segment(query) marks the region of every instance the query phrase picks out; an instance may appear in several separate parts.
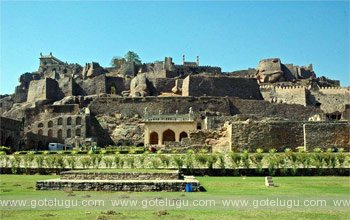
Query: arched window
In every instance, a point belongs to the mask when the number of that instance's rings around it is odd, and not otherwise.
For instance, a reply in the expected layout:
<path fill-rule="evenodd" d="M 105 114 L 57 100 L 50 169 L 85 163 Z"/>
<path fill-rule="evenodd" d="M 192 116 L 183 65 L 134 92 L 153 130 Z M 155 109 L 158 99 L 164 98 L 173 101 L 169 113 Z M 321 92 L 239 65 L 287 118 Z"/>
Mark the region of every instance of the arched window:
<path fill-rule="evenodd" d="M 76 125 L 81 125 L 81 117 L 77 117 L 76 120 Z"/>
<path fill-rule="evenodd" d="M 79 129 L 76 129 L 75 135 L 77 136 L 81 136 L 81 129 L 77 128 Z"/>
<path fill-rule="evenodd" d="M 71 125 L 72 120 L 71 117 L 68 117 L 67 120 L 67 125 Z"/>
<path fill-rule="evenodd" d="M 38 126 L 39 127 L 44 127 L 43 123 L 39 123 Z"/>
<path fill-rule="evenodd" d="M 57 133 L 57 138 L 62 139 L 62 130 L 60 128 Z"/>
<path fill-rule="evenodd" d="M 202 127 L 200 122 L 198 122 L 197 125 L 197 130 L 201 130 Z"/>
<path fill-rule="evenodd" d="M 52 137 L 53 135 L 53 133 L 51 129 L 49 129 L 48 132 L 48 137 Z"/>
<path fill-rule="evenodd" d="M 164 131 L 163 136 L 163 144 L 166 142 L 174 142 L 175 140 L 175 134 L 172 130 L 168 129 L 169 130 Z"/>
<path fill-rule="evenodd" d="M 53 122 L 51 121 L 48 122 L 48 126 L 49 128 L 53 127 Z"/>
<path fill-rule="evenodd" d="M 152 132 L 150 135 L 149 144 L 158 144 L 158 133 L 156 132 Z"/>
<path fill-rule="evenodd" d="M 67 136 L 67 138 L 71 138 L 71 129 L 68 129 L 67 132 L 66 138 Z"/>
<path fill-rule="evenodd" d="M 57 123 L 58 125 L 62 125 L 63 123 L 63 119 L 62 118 L 58 118 Z"/>
<path fill-rule="evenodd" d="M 180 142 L 183 138 L 187 138 L 188 136 L 189 135 L 185 132 L 181 132 L 180 135 L 179 141 L 180 139 Z"/>
<path fill-rule="evenodd" d="M 38 130 L 38 135 L 43 135 L 43 130 L 41 129 Z"/>

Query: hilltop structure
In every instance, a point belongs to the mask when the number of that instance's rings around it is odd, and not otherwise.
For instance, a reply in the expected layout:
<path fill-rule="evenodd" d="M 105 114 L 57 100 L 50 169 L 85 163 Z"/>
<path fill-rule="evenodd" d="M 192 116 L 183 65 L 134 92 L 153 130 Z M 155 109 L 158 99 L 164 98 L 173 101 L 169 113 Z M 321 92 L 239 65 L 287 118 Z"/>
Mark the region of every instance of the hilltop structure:
<path fill-rule="evenodd" d="M 195 62 L 188 62 L 183 55 L 183 63 L 179 65 L 174 63 L 171 57 L 165 57 L 163 61 L 140 64 L 133 62 L 126 62 L 118 67 L 102 67 L 96 62 L 86 63 L 84 67 L 78 64 L 67 64 L 51 54 L 39 56 L 40 64 L 37 71 L 22 74 L 14 94 L 0 96 L 1 132 L 1 145 L 9 146 L 17 150 L 45 150 L 50 142 L 71 144 L 77 147 L 95 145 L 101 146 L 142 145 L 156 145 L 166 150 L 176 149 L 180 150 L 205 148 L 215 151 L 225 151 L 262 148 L 266 149 L 273 148 L 282 149 L 303 146 L 308 149 L 316 148 L 341 147 L 349 148 L 350 93 L 349 88 L 341 88 L 339 81 L 316 76 L 312 65 L 298 66 L 291 64 L 284 64 L 277 58 L 261 60 L 256 68 L 223 73 L 220 67 L 201 66 L 198 57 Z M 18 128 L 9 125 L 4 121 L 9 121 Z"/>

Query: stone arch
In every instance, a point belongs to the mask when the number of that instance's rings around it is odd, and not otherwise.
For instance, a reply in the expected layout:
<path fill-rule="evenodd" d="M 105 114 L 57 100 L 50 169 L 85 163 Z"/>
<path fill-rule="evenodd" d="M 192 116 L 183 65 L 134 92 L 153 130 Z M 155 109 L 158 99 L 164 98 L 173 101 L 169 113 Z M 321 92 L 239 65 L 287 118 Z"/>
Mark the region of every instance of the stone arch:
<path fill-rule="evenodd" d="M 163 134 L 163 145 L 166 142 L 175 142 L 176 138 L 175 140 L 175 132 L 170 129 L 168 129 L 164 131 Z"/>
<path fill-rule="evenodd" d="M 39 123 L 38 126 L 39 128 L 44 127 L 44 124 L 43 123 Z"/>
<path fill-rule="evenodd" d="M 81 117 L 77 117 L 76 120 L 76 125 L 81 125 L 81 121 L 82 121 Z"/>
<path fill-rule="evenodd" d="M 72 121 L 71 117 L 68 117 L 67 120 L 67 125 L 71 125 Z"/>
<path fill-rule="evenodd" d="M 62 125 L 63 124 L 63 120 L 60 116 L 60 118 L 58 118 L 57 123 L 57 125 Z"/>
<path fill-rule="evenodd" d="M 38 130 L 38 135 L 43 135 L 43 130 L 41 129 Z"/>
<path fill-rule="evenodd" d="M 66 136 L 67 138 L 71 138 L 71 129 L 67 129 L 67 133 Z"/>
<path fill-rule="evenodd" d="M 77 128 L 75 132 L 75 136 L 81 136 L 81 129 L 79 128 Z"/>
<path fill-rule="evenodd" d="M 51 137 L 53 136 L 53 132 L 50 128 L 48 131 L 48 135 L 46 136 Z"/>
<path fill-rule="evenodd" d="M 159 138 L 158 136 L 158 133 L 156 132 L 152 132 L 150 135 L 149 144 L 156 144 L 157 146 Z"/>
<path fill-rule="evenodd" d="M 188 134 L 184 131 L 180 133 L 179 139 L 180 141 L 184 138 L 187 138 L 188 136 Z"/>
<path fill-rule="evenodd" d="M 48 122 L 48 126 L 49 128 L 53 127 L 53 122 L 51 121 Z"/>
<path fill-rule="evenodd" d="M 60 128 L 57 132 L 57 138 L 62 139 L 62 131 Z"/>

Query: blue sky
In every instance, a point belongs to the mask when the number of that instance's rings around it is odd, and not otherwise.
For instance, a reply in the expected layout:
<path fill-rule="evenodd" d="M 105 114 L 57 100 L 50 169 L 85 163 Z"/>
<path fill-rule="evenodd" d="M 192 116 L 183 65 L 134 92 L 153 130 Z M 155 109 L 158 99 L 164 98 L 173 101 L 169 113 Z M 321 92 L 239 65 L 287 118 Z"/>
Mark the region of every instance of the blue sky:
<path fill-rule="evenodd" d="M 95 61 L 104 66 L 108 66 L 112 57 L 125 54 L 130 49 L 139 54 L 143 62 L 151 62 L 157 60 L 163 60 L 165 56 L 171 56 L 176 63 L 181 63 L 183 53 L 188 60 L 194 60 L 199 54 L 202 65 L 221 66 L 224 72 L 255 67 L 260 59 L 272 57 L 280 57 L 283 63 L 292 63 L 299 65 L 313 64 L 317 76 L 324 75 L 331 78 L 341 80 L 343 86 L 349 86 L 349 2 L 304 1 L 282 2 L 244 2 L 230 1 L 216 2 L 212 1 L 198 2 L 177 1 L 171 2 L 127 2 L 117 1 L 97 2 L 69 1 L 59 2 L 39 1 L 35 2 L 1 1 L 1 43 L 0 94 L 13 93 L 21 73 L 38 70 L 40 51 L 47 55 L 50 51 L 61 60 L 83 65 L 87 62 Z"/>

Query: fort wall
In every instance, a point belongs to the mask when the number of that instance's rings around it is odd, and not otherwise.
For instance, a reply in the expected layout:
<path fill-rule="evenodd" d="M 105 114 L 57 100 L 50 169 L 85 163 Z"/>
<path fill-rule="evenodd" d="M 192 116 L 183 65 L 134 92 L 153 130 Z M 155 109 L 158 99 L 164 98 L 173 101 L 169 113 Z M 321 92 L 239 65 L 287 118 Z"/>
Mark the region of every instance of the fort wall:
<path fill-rule="evenodd" d="M 28 91 L 27 102 L 35 102 L 41 100 L 51 100 L 55 101 L 63 98 L 65 96 L 64 95 L 60 89 L 58 84 L 56 80 L 49 78 L 44 78 L 46 79 L 36 80 L 32 80 L 30 83 L 29 89 Z"/>
<path fill-rule="evenodd" d="M 182 95 L 185 96 L 221 96 L 238 97 L 244 99 L 255 99 L 260 100 L 262 99 L 257 81 L 255 79 L 243 78 L 239 78 L 223 76 L 194 75 L 186 77 L 183 82 Z"/>
<path fill-rule="evenodd" d="M 324 149 L 335 147 L 349 148 L 350 144 L 349 133 L 350 135 L 350 124 L 342 122 L 331 123 L 329 122 L 314 122 L 292 121 L 246 121 L 244 122 L 233 122 L 228 126 L 231 126 L 231 146 L 233 151 L 240 151 L 246 149 L 250 151 L 254 151 L 258 148 L 261 148 L 267 151 L 272 148 L 279 150 L 283 150 L 287 148 L 295 149 L 296 147 L 303 146 L 309 151 L 311 151 L 317 147 Z"/>
<path fill-rule="evenodd" d="M 231 147 L 233 151 L 240 151 L 244 149 L 251 151 L 255 151 L 258 147 L 267 151 L 272 148 L 283 150 L 283 148 L 289 148 L 293 149 L 299 146 L 303 146 L 303 128 L 301 123 L 287 121 L 273 122 L 249 121 L 247 122 L 233 122 L 230 129 L 228 129 L 232 131 L 231 138 Z"/>
<path fill-rule="evenodd" d="M 305 144 L 304 142 L 305 147 L 308 151 L 312 151 L 315 148 L 320 148 L 324 149 L 335 147 L 341 148 L 350 149 L 350 123 L 346 122 L 336 122 L 332 123 L 326 122 L 321 122 L 317 123 L 305 123 L 303 128 L 305 135 Z"/>
<path fill-rule="evenodd" d="M 315 106 L 319 105 L 320 109 L 326 113 L 341 112 L 345 111 L 345 105 L 349 105 L 350 103 L 350 93 L 349 88 L 348 88 L 347 88 L 325 87 L 327 88 L 321 88 L 318 90 L 310 90 L 310 95 L 308 98 L 308 104 Z"/>
<path fill-rule="evenodd" d="M 263 85 L 265 86 L 260 86 L 260 90 L 264 100 L 271 102 L 277 103 L 298 104 L 306 106 L 307 102 L 306 88 L 303 86 L 281 86 Z"/>
<path fill-rule="evenodd" d="M 175 114 L 177 109 L 179 114 L 184 114 L 188 113 L 190 107 L 192 107 L 194 112 L 202 112 L 206 111 L 210 112 L 220 112 L 225 115 L 230 115 L 230 107 L 229 100 L 224 98 L 220 99 L 213 97 L 142 97 L 133 98 L 110 96 L 108 97 L 100 97 L 91 102 L 90 107 L 91 113 L 96 115 L 101 114 L 120 113 L 125 116 L 130 116 L 132 117 L 136 114 L 140 116 L 144 116 L 144 109 L 147 107 L 148 114 L 159 114 L 160 111 L 163 114 Z"/>

